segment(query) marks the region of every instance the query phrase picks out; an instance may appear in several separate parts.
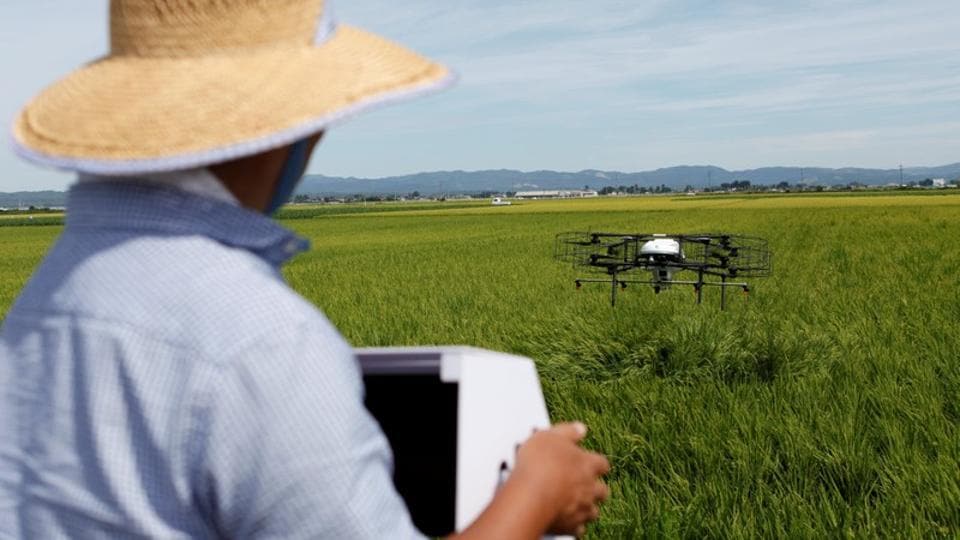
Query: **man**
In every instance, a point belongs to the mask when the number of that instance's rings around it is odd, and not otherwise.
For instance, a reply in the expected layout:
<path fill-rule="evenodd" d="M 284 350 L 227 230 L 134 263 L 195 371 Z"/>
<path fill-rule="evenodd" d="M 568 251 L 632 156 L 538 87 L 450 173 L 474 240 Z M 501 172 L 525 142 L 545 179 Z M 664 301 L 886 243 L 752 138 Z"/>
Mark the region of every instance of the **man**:
<path fill-rule="evenodd" d="M 284 285 L 278 267 L 305 247 L 305 242 L 266 217 L 287 200 L 303 173 L 313 147 L 329 124 L 370 106 L 440 88 L 452 79 L 447 69 L 373 35 L 334 23 L 323 0 L 112 0 L 111 5 L 111 53 L 45 90 L 23 110 L 14 125 L 14 149 L 30 161 L 79 172 L 79 182 L 70 190 L 66 228 L 7 316 L 0 337 L 0 536 L 17 538 L 106 537 L 406 538 L 419 536 L 391 482 L 389 447 L 377 425 L 363 407 L 361 378 L 349 347 L 322 314 Z M 581 533 L 605 496 L 606 459 L 578 448 L 586 430 L 581 424 L 565 424 L 536 434 L 520 448 L 514 472 L 490 505 L 461 538 L 534 538 L 548 531 Z"/>

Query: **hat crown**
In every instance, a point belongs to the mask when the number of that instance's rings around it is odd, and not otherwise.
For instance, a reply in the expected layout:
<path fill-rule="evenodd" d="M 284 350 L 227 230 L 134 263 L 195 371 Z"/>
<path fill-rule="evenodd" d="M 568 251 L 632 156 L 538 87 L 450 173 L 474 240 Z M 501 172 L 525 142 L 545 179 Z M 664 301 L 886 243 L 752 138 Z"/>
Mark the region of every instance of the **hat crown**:
<path fill-rule="evenodd" d="M 154 57 L 190 57 L 246 49 L 279 46 L 304 46 L 312 43 L 320 18 L 329 0 L 111 0 L 110 11 L 111 55 Z"/>

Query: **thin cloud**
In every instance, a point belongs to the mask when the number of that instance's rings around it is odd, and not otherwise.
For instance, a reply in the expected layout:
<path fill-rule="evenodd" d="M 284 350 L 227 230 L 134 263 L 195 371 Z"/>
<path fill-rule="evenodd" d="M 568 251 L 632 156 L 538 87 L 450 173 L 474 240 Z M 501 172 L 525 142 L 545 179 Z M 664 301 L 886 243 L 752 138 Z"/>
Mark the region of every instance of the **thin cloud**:
<path fill-rule="evenodd" d="M 955 36 L 960 4 L 953 0 L 802 0 L 797 2 L 660 0 L 638 2 L 634 0 L 411 0 L 400 5 L 391 0 L 335 1 L 339 20 L 376 31 L 453 66 L 462 76 L 461 84 L 447 94 L 362 117 L 332 133 L 310 171 L 341 175 L 382 176 L 423 170 L 496 168 L 641 170 L 682 163 L 711 163 L 738 168 L 781 163 L 840 166 L 887 166 L 894 162 L 929 164 L 960 160 L 956 126 L 942 122 L 960 112 L 960 42 Z M 0 112 L 10 118 L 25 99 L 70 68 L 104 52 L 106 0 L 91 3 L 39 0 L 0 4 L 0 60 L 13 75 L 0 95 Z M 0 166 L 20 187 L 64 184 L 66 178 L 21 165 L 8 153 L 0 153 Z"/>

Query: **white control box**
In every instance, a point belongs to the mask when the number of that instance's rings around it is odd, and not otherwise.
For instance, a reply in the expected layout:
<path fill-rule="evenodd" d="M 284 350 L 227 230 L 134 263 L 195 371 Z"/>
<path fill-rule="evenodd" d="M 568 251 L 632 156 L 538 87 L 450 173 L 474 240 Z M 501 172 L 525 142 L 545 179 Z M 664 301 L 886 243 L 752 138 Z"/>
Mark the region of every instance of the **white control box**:
<path fill-rule="evenodd" d="M 395 465 L 394 482 L 408 506 L 415 525 L 426 535 L 443 536 L 468 527 L 488 504 L 513 467 L 517 449 L 535 430 L 549 427 L 550 423 L 534 363 L 527 358 L 468 347 L 358 349 L 356 354 L 364 376 L 367 407 L 380 424 L 392 446 Z"/>

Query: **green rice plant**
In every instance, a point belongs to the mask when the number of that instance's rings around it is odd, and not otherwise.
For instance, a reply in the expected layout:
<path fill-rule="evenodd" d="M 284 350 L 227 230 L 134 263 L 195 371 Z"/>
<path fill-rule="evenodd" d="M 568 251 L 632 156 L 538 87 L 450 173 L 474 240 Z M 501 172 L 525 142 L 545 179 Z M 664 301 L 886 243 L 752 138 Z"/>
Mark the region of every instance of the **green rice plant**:
<path fill-rule="evenodd" d="M 347 205 L 285 209 L 280 221 L 312 240 L 314 249 L 297 257 L 283 272 L 293 287 L 321 309 L 355 346 L 466 344 L 525 355 L 535 359 L 553 419 L 584 419 L 592 428 L 585 444 L 611 457 L 611 498 L 588 533 L 592 538 L 729 537 L 829 537 L 958 538 L 960 528 L 960 195 L 894 194 L 602 198 L 570 201 L 531 201 L 509 207 L 474 204 Z M 552 261 L 554 234 L 571 230 L 679 233 L 725 231 L 766 237 L 775 256 L 771 278 L 751 280 L 752 295 L 731 294 L 722 313 L 717 292 L 710 289 L 699 307 L 690 288 L 674 287 L 656 296 L 648 287 L 629 286 L 612 309 L 604 285 L 573 287 L 574 269 Z M 59 227 L 1 227 L 0 315 L 5 311 L 58 232 Z"/>

